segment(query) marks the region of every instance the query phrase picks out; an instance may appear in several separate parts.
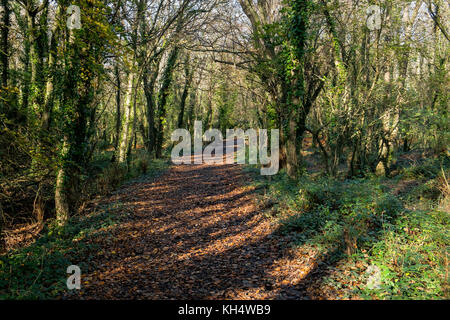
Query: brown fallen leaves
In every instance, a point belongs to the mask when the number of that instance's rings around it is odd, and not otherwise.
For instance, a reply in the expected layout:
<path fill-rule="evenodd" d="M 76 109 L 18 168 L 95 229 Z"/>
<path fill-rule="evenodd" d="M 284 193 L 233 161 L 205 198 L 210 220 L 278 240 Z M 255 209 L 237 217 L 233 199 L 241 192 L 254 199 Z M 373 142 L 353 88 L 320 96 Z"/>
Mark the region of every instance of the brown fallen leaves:
<path fill-rule="evenodd" d="M 259 211 L 252 198 L 254 190 L 244 185 L 243 181 L 250 178 L 243 174 L 240 167 L 235 165 L 186 165 L 173 167 L 155 181 L 142 181 L 131 184 L 109 199 L 122 202 L 132 212 L 129 219 L 114 228 L 109 235 L 91 239 L 100 247 L 93 260 L 87 263 L 90 271 L 82 273 L 82 290 L 76 293 L 67 294 L 65 298 L 76 299 L 296 299 L 309 298 L 306 290 L 300 285 L 303 279 L 314 266 L 314 252 L 295 254 L 287 245 L 289 240 L 275 232 L 276 226 Z"/>

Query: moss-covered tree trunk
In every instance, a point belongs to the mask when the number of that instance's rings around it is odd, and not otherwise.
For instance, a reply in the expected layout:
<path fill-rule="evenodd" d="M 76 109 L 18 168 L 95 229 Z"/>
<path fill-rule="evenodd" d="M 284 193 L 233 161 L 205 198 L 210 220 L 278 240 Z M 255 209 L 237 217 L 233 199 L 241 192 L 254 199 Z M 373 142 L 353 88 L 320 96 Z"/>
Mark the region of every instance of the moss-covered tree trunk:
<path fill-rule="evenodd" d="M 179 47 L 175 46 L 171 51 L 168 56 L 167 63 L 163 72 L 162 85 L 158 95 L 158 105 L 159 103 L 158 112 L 157 125 L 156 148 L 156 157 L 161 159 L 162 153 L 162 148 L 164 133 L 164 125 L 165 119 L 167 112 L 166 106 L 170 88 L 172 81 L 173 77 L 173 73 L 178 55 L 179 51 Z"/>
<path fill-rule="evenodd" d="M 178 115 L 177 128 L 183 128 L 184 126 L 184 117 L 186 101 L 187 99 L 191 84 L 193 75 L 193 71 L 192 73 L 189 66 L 189 56 L 188 54 L 185 60 L 185 83 L 182 95 L 181 97 L 179 114 Z"/>
<path fill-rule="evenodd" d="M 158 74 L 160 61 L 160 57 L 154 61 L 153 73 L 150 76 L 150 68 L 147 66 L 144 67 L 144 77 L 143 75 L 144 92 L 146 100 L 146 109 L 147 131 L 147 139 L 145 145 L 149 154 L 153 154 L 152 153 L 155 147 L 156 142 L 155 121 L 155 109 L 154 89 Z"/>
<path fill-rule="evenodd" d="M 84 4 L 82 10 L 88 17 L 80 30 L 69 30 L 68 39 L 64 39 L 63 72 L 63 78 L 60 84 L 62 93 L 60 111 L 62 116 L 59 125 L 62 132 L 63 143 L 59 148 L 59 158 L 55 189 L 55 201 L 56 217 L 59 224 L 64 225 L 72 214 L 78 210 L 81 191 L 81 177 L 89 160 L 88 145 L 91 132 L 88 128 L 88 121 L 93 121 L 92 113 L 96 111 L 93 103 L 96 97 L 96 84 L 100 77 L 102 61 L 111 44 L 115 39 L 107 25 L 106 17 L 103 11 L 101 2 L 94 0 Z"/>
<path fill-rule="evenodd" d="M 124 106 L 125 108 L 124 112 L 124 116 L 122 120 L 122 127 L 120 139 L 119 149 L 118 162 L 121 164 L 125 163 L 127 159 L 127 155 L 128 145 L 130 138 L 130 128 L 132 124 L 133 95 L 134 91 L 134 83 L 135 75 L 134 70 L 131 70 L 128 76 L 128 80 L 124 102 Z"/>
<path fill-rule="evenodd" d="M 303 135 L 306 128 L 305 123 L 311 107 L 305 98 L 305 88 L 303 72 L 305 51 L 306 47 L 309 15 L 309 0 L 295 0 L 290 3 L 291 15 L 288 28 L 288 33 L 292 48 L 292 61 L 285 61 L 287 76 L 289 85 L 288 100 L 287 104 L 289 117 L 287 132 L 287 144 L 286 148 L 287 172 L 291 178 L 296 178 L 299 172 L 299 160 Z"/>
<path fill-rule="evenodd" d="M 121 117 L 121 81 L 120 74 L 119 63 L 120 62 L 116 61 L 115 65 L 115 69 L 116 91 L 116 97 L 115 101 L 116 105 L 115 126 L 114 145 L 114 154 L 112 159 L 113 163 L 115 161 L 118 154 L 120 137 L 120 132 L 122 120 Z"/>

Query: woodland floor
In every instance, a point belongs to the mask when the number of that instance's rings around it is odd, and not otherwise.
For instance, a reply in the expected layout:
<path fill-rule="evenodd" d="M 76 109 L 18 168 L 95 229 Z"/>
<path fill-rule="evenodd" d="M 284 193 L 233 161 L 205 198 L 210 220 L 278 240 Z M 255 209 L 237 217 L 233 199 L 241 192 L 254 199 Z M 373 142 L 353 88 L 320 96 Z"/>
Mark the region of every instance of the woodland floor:
<path fill-rule="evenodd" d="M 152 170 L 125 184 L 107 196 L 98 196 L 86 205 L 82 215 L 76 216 L 63 228 L 49 226 L 35 231 L 17 231 L 17 235 L 27 234 L 26 245 L 0 256 L 0 299 L 215 299 L 347 299 L 434 298 L 448 297 L 447 277 L 448 209 L 440 195 L 438 170 L 444 170 L 433 162 L 420 164 L 418 155 L 410 159 L 399 155 L 398 164 L 408 167 L 392 179 L 379 178 L 345 181 L 331 181 L 329 186 L 323 184 L 321 179 L 311 180 L 320 170 L 318 155 L 309 151 L 304 156 L 309 176 L 297 184 L 286 180 L 287 176 L 261 177 L 258 168 L 238 165 L 173 165 L 167 170 L 167 163 L 155 163 Z M 393 216 L 388 233 L 381 233 L 376 223 L 368 236 L 358 244 L 358 252 L 350 256 L 344 253 L 345 238 L 342 234 L 343 215 L 335 207 L 338 200 L 341 205 L 357 209 L 360 202 L 371 208 L 372 217 L 380 210 Z M 381 290 L 367 289 L 369 265 L 380 265 L 384 271 Z M 70 264 L 81 267 L 81 290 L 66 290 L 67 268 Z M 308 198 L 299 195 L 299 187 L 308 191 Z M 409 160 L 416 164 L 408 169 Z M 371 192 L 358 192 L 362 188 Z"/>
<path fill-rule="evenodd" d="M 262 214 L 253 198 L 254 187 L 245 186 L 245 181 L 250 177 L 237 165 L 181 165 L 173 167 L 158 179 L 150 182 L 136 182 L 119 191 L 109 200 L 120 201 L 132 210 L 127 220 L 114 228 L 110 237 L 99 237 L 93 240 L 99 247 L 98 254 L 88 263 L 92 266 L 92 272 L 83 275 L 82 290 L 65 298 L 86 299 L 308 299 L 305 289 L 307 281 L 313 281 L 312 274 L 320 273 L 315 262 L 314 252 L 304 252 L 288 249 L 289 238 L 276 232 L 276 226 Z"/>
<path fill-rule="evenodd" d="M 12 239 L 24 239 L 21 247 L 0 256 L 0 299 L 215 299 L 346 299 L 437 298 L 448 297 L 447 281 L 448 211 L 447 198 L 441 198 L 439 171 L 444 169 L 435 162 L 423 162 L 424 156 L 414 153 L 400 155 L 397 160 L 399 173 L 392 178 L 373 178 L 345 181 L 314 179 L 321 171 L 320 156 L 308 149 L 304 154 L 308 177 L 295 184 L 282 174 L 272 177 L 260 177 L 258 167 L 225 164 L 173 165 L 167 170 L 167 163 L 152 163 L 152 170 L 124 184 L 108 196 L 98 196 L 86 204 L 82 214 L 76 216 L 63 228 L 33 224 L 27 229 L 22 228 L 12 235 Z M 346 242 L 342 231 L 346 216 L 339 208 L 345 206 L 357 212 L 359 203 L 363 203 L 376 223 L 377 212 L 388 213 L 391 220 L 387 232 L 377 224 L 365 233 L 370 236 L 358 241 L 358 252 L 350 255 L 344 253 Z M 67 268 L 70 264 L 81 267 L 81 290 L 66 290 Z M 369 265 L 381 266 L 384 271 L 380 291 L 367 288 Z M 299 194 L 299 188 L 308 192 Z"/>

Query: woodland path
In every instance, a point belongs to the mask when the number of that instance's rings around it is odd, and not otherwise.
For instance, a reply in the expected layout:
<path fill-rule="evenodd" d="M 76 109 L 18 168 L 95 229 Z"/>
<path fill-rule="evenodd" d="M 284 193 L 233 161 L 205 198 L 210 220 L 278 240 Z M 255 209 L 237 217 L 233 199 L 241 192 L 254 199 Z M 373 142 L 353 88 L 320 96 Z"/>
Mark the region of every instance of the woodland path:
<path fill-rule="evenodd" d="M 76 295 L 69 298 L 83 299 L 308 299 L 305 291 L 306 281 L 315 267 L 314 253 L 301 253 L 288 249 L 289 238 L 276 232 L 276 226 L 258 208 L 255 201 L 254 188 L 244 184 L 249 178 L 238 165 L 203 165 L 174 165 L 164 174 L 155 180 L 132 183 L 115 194 L 112 200 L 121 201 L 131 212 L 129 218 L 114 228 L 110 237 L 99 237 L 94 240 L 101 248 L 89 264 L 92 272 L 82 275 L 82 290 Z"/>

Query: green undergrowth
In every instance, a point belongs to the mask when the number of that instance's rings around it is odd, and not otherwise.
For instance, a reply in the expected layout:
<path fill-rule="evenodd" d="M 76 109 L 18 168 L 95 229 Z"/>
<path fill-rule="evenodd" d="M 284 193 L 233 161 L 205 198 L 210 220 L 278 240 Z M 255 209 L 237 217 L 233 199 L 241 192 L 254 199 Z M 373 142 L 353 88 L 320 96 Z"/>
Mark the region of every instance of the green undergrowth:
<path fill-rule="evenodd" d="M 390 299 L 448 299 L 449 195 L 448 185 L 444 176 L 449 177 L 449 163 L 448 159 L 431 159 L 418 166 L 404 169 L 394 178 L 382 178 L 374 176 L 348 180 L 338 180 L 327 177 L 313 177 L 306 174 L 297 181 L 290 180 L 283 171 L 272 177 L 262 177 L 254 166 L 245 168 L 254 176 L 253 182 L 259 193 L 258 199 L 266 215 L 275 221 L 279 227 L 277 232 L 290 235 L 294 239 L 291 244 L 295 247 L 311 247 L 325 255 L 331 255 L 326 262 L 327 273 L 319 280 L 325 291 L 338 293 L 337 298 Z M 379 282 L 375 287 L 368 284 L 368 266 L 375 266 L 379 273 Z M 415 183 L 394 192 L 402 183 L 413 179 Z"/>
<path fill-rule="evenodd" d="M 169 167 L 169 162 L 167 158 L 161 159 L 154 159 L 148 155 L 145 150 L 135 150 L 127 163 L 120 164 L 116 162 L 111 162 L 112 152 L 99 154 L 92 162 L 89 167 L 88 174 L 85 185 L 84 192 L 91 195 L 104 195 L 116 189 L 126 182 L 139 177 L 147 178 L 156 176 L 165 171 Z"/>
<path fill-rule="evenodd" d="M 99 206 L 94 211 L 87 214 L 72 217 L 64 227 L 58 226 L 53 220 L 47 221 L 38 238 L 29 246 L 10 251 L 0 256 L 0 300 L 7 299 L 51 299 L 60 297 L 67 289 L 66 282 L 69 275 L 66 272 L 69 265 L 77 265 L 83 270 L 87 270 L 89 263 L 96 251 L 96 247 L 88 240 L 94 236 L 108 237 L 110 229 L 119 223 L 128 216 L 127 209 L 123 204 L 117 202 Z M 125 175 L 117 184 L 116 188 L 120 185 L 146 179 L 151 179 L 159 175 L 168 168 L 168 162 L 160 160 L 149 160 L 145 173 L 139 167 L 139 161 L 143 159 L 137 158 L 137 163 L 131 166 L 135 171 Z M 134 176 L 138 176 L 133 180 L 126 180 Z"/>
<path fill-rule="evenodd" d="M 95 246 L 86 240 L 95 233 L 107 233 L 108 229 L 120 222 L 127 215 L 121 203 L 114 203 L 85 216 L 72 217 L 64 227 L 59 227 L 53 221 L 44 227 L 40 237 L 30 246 L 9 252 L 0 257 L 0 299 L 48 299 L 57 296 L 67 289 L 66 282 L 68 275 L 66 271 L 68 266 L 77 265 L 83 270 L 91 258 L 91 253 L 96 251 Z"/>

